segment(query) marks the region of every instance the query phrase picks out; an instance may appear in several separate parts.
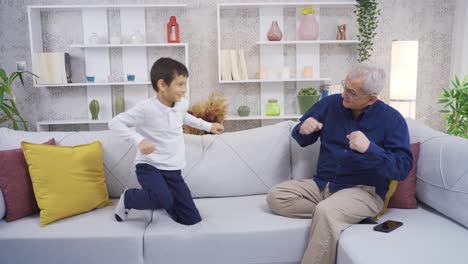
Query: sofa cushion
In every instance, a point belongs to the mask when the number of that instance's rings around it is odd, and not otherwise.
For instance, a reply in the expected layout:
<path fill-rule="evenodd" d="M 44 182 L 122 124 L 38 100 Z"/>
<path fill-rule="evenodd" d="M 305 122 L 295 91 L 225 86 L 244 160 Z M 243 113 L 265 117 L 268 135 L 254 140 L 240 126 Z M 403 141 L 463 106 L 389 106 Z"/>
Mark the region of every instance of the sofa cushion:
<path fill-rule="evenodd" d="M 6 209 L 5 202 L 3 194 L 1 187 L 0 188 L 0 220 L 3 219 L 6 213 Z"/>
<path fill-rule="evenodd" d="M 415 140 L 421 142 L 418 163 L 416 186 L 417 199 L 467 227 L 468 227 L 468 193 L 468 139 L 444 134 L 436 131 L 414 120 L 407 120 L 410 131 L 411 141 Z"/>
<path fill-rule="evenodd" d="M 318 161 L 320 150 L 320 139 L 313 144 L 306 147 L 301 147 L 292 136 L 290 136 L 291 146 L 291 155 L 292 177 L 294 179 L 303 179 L 312 178 L 316 174 L 317 170 Z M 292 130 L 297 123 L 292 123 L 291 121 L 290 134 L 291 135 Z"/>
<path fill-rule="evenodd" d="M 44 228 L 40 227 L 38 215 L 30 216 L 8 223 L 0 220 L 0 263 L 5 264 L 32 263 L 66 264 L 95 264 L 110 263 L 114 264 L 143 263 L 143 235 L 146 227 L 151 220 L 151 211 L 132 211 L 127 221 L 123 223 L 116 222 L 114 218 L 114 207 L 108 207 L 98 209 L 57 222 Z"/>
<path fill-rule="evenodd" d="M 97 141 L 89 144 L 73 146 L 52 146 L 23 142 L 21 143 L 31 176 L 32 183 L 40 211 L 40 224 L 44 226 L 55 221 L 78 214 L 89 211 L 96 208 L 101 208 L 111 204 L 106 186 L 103 165 L 102 144 Z"/>
<path fill-rule="evenodd" d="M 396 190 L 392 196 L 387 207 L 392 208 L 409 209 L 413 209 L 417 207 L 416 193 L 416 189 L 415 185 L 416 179 L 417 163 L 419 155 L 419 150 L 420 142 L 411 144 L 411 149 L 413 157 L 413 165 L 411 170 L 409 174 L 406 179 L 398 183 Z"/>
<path fill-rule="evenodd" d="M 282 122 L 274 125 L 256 128 L 237 132 L 227 133 L 218 136 L 208 135 L 201 136 L 185 135 L 187 165 L 183 171 L 184 178 L 191 190 L 194 197 L 218 197 L 263 194 L 267 193 L 271 187 L 283 181 L 289 180 L 291 176 L 290 151 L 290 122 Z"/>
<path fill-rule="evenodd" d="M 383 222 L 390 219 L 403 222 L 403 226 L 389 233 L 385 233 L 373 231 L 374 225 L 354 225 L 343 231 L 338 242 L 337 257 L 337 264 L 372 264 L 376 263 L 383 264 L 406 263 L 465 263 L 468 258 L 468 251 L 465 249 L 468 244 L 468 230 L 432 209 L 421 204 L 418 208 L 413 210 L 397 209 L 390 208 L 379 222 Z"/>
<path fill-rule="evenodd" d="M 152 222 L 148 227 L 145 233 L 145 263 L 160 263 L 183 264 L 189 263 L 198 264 L 221 263 L 225 264 L 236 263 L 299 263 L 302 257 L 306 246 L 310 223 L 311 219 L 300 219 L 288 218 L 276 215 L 271 212 L 266 202 L 266 195 L 222 198 L 210 198 L 194 199 L 203 219 L 200 223 L 190 226 L 186 226 L 176 223 L 163 211 L 155 211 Z"/>
<path fill-rule="evenodd" d="M 419 149 L 419 143 L 411 144 L 411 149 L 413 157 L 413 166 L 405 180 L 400 182 L 396 180 L 392 180 L 390 181 L 387 193 L 385 195 L 384 204 L 380 212 L 374 217 L 374 221 L 376 221 L 386 212 L 388 208 L 392 208 L 413 209 L 417 206 L 415 185 L 416 175 L 416 165 L 418 157 Z"/>
<path fill-rule="evenodd" d="M 4 200 L 6 208 L 6 221 L 10 222 L 29 215 L 40 212 L 35 197 L 28 168 L 23 152 L 21 148 L 16 149 L 4 150 L 0 150 L 0 168 L 2 168 L 0 175 L 0 188 L 2 188 Z M 55 141 L 53 138 L 48 141 L 44 144 L 55 145 Z"/>
<path fill-rule="evenodd" d="M 97 131 L 75 132 L 33 132 L 17 131 L 4 128 L 0 128 L 0 150 L 19 148 L 21 141 L 26 141 L 36 143 L 41 143 L 46 141 L 51 138 L 55 138 L 57 145 L 66 146 L 70 146 L 90 143 L 96 141 L 102 142 L 103 150 L 104 167 L 109 195 L 114 198 L 118 198 L 122 192 L 126 187 L 133 188 L 140 186 L 136 177 L 134 164 L 136 149 L 132 143 L 126 141 L 111 131 Z"/>

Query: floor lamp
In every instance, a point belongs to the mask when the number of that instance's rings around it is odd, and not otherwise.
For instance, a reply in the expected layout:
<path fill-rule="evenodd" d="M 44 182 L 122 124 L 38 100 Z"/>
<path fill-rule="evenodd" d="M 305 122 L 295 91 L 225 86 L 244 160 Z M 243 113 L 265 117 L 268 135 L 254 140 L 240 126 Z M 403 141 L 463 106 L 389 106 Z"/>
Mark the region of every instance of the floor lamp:
<path fill-rule="evenodd" d="M 418 55 L 418 41 L 401 41 L 392 41 L 391 62 L 390 94 L 390 105 L 396 109 L 405 117 L 415 118 L 416 99 L 417 79 Z"/>

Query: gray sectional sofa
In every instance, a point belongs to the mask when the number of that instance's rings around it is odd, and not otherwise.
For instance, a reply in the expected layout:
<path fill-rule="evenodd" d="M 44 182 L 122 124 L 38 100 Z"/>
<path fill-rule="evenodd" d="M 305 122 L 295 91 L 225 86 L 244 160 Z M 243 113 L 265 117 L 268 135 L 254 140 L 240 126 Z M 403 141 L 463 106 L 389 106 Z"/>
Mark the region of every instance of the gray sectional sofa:
<path fill-rule="evenodd" d="M 265 194 L 272 186 L 285 180 L 311 177 L 316 169 L 319 144 L 302 148 L 289 136 L 294 123 L 289 121 L 270 126 L 215 136 L 185 136 L 187 148 L 187 164 L 183 174 L 203 218 L 202 222 L 192 226 L 186 226 L 174 223 L 164 211 L 131 211 L 128 222 L 119 223 L 114 220 L 112 206 L 64 219 L 40 228 L 38 215 L 29 216 L 10 223 L 0 220 L 0 264 L 34 263 L 83 263 L 90 264 L 99 263 L 126 264 L 151 263 L 156 264 L 217 263 L 300 263 L 307 241 L 310 219 L 291 219 L 272 214 L 266 203 Z M 388 234 L 372 231 L 373 225 L 356 225 L 344 231 L 339 241 L 337 264 L 366 263 L 468 263 L 468 140 L 437 132 L 413 120 L 408 120 L 412 142 L 421 142 L 417 176 L 417 197 L 420 203 L 417 209 L 390 209 L 379 222 L 389 219 L 404 221 L 404 226 Z M 133 162 L 135 147 L 119 138 L 110 131 L 80 132 L 20 132 L 0 127 L 0 150 L 17 148 L 22 140 L 41 143 L 53 137 L 59 145 L 75 145 L 100 140 L 104 148 L 104 163 L 109 194 L 116 199 L 125 187 L 138 187 Z"/>

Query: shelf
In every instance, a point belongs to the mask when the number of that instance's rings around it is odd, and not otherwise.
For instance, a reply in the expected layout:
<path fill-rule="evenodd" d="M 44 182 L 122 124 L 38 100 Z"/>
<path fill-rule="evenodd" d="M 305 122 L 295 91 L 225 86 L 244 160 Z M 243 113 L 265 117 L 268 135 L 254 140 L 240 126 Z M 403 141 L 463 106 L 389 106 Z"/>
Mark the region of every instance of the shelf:
<path fill-rule="evenodd" d="M 188 6 L 187 4 L 117 4 L 115 5 L 29 5 L 28 8 L 31 9 L 74 9 L 95 8 L 184 8 Z"/>
<path fill-rule="evenodd" d="M 267 79 L 263 80 L 257 79 L 241 80 L 237 81 L 228 81 L 225 80 L 223 81 L 218 82 L 222 84 L 227 84 L 246 83 L 263 83 L 282 82 L 318 82 L 331 81 L 331 79 L 329 78 L 322 78 L 318 79 Z"/>
<path fill-rule="evenodd" d="M 37 122 L 37 125 L 60 125 L 79 124 L 106 124 L 111 120 L 52 120 L 48 121 L 41 121 Z"/>
<path fill-rule="evenodd" d="M 252 116 L 248 116 L 244 117 L 238 116 L 228 116 L 224 119 L 227 121 L 246 120 L 268 120 L 287 119 L 298 119 L 302 117 L 302 115 L 291 115 L 273 116 L 269 116 L 256 115 Z"/>
<path fill-rule="evenodd" d="M 297 40 L 293 41 L 257 41 L 256 44 L 259 45 L 285 45 L 306 44 L 359 44 L 359 40 Z"/>
<path fill-rule="evenodd" d="M 142 43 L 138 44 L 73 44 L 69 46 L 72 48 L 126 48 L 133 47 L 137 48 L 142 47 L 187 47 L 188 43 Z"/>
<path fill-rule="evenodd" d="M 110 83 L 102 82 L 97 82 L 93 83 L 75 83 L 55 84 L 35 84 L 34 87 L 70 87 L 89 86 L 103 86 L 122 85 L 151 85 L 151 82 L 108 82 Z"/>
<path fill-rule="evenodd" d="M 52 125 L 74 125 L 85 124 L 97 126 L 103 129 L 103 125 L 107 125 L 107 123 L 111 120 L 52 120 L 50 121 L 41 121 L 37 122 L 36 127 L 37 125 L 37 131 L 40 132 L 49 131 L 49 126 Z"/>
<path fill-rule="evenodd" d="M 264 2 L 252 3 L 228 3 L 218 4 L 219 7 L 224 8 L 240 8 L 251 7 L 255 8 L 264 7 L 289 7 L 304 6 L 308 6 L 328 8 L 337 8 L 341 7 L 345 8 L 349 7 L 353 7 L 357 4 L 354 0 L 349 2 L 270 2 L 262 3 Z"/>

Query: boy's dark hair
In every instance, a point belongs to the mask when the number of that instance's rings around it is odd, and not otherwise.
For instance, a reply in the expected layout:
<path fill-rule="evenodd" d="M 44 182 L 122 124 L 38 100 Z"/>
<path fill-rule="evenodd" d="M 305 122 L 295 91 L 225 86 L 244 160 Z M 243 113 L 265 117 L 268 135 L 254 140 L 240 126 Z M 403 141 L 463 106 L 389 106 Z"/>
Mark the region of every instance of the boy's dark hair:
<path fill-rule="evenodd" d="M 158 80 L 162 79 L 169 86 L 176 76 L 181 75 L 185 77 L 189 77 L 188 71 L 185 65 L 173 59 L 169 58 L 164 58 L 164 57 L 157 60 L 153 65 L 150 72 L 150 76 L 152 85 L 154 90 L 158 93 L 158 88 L 157 84 Z"/>

